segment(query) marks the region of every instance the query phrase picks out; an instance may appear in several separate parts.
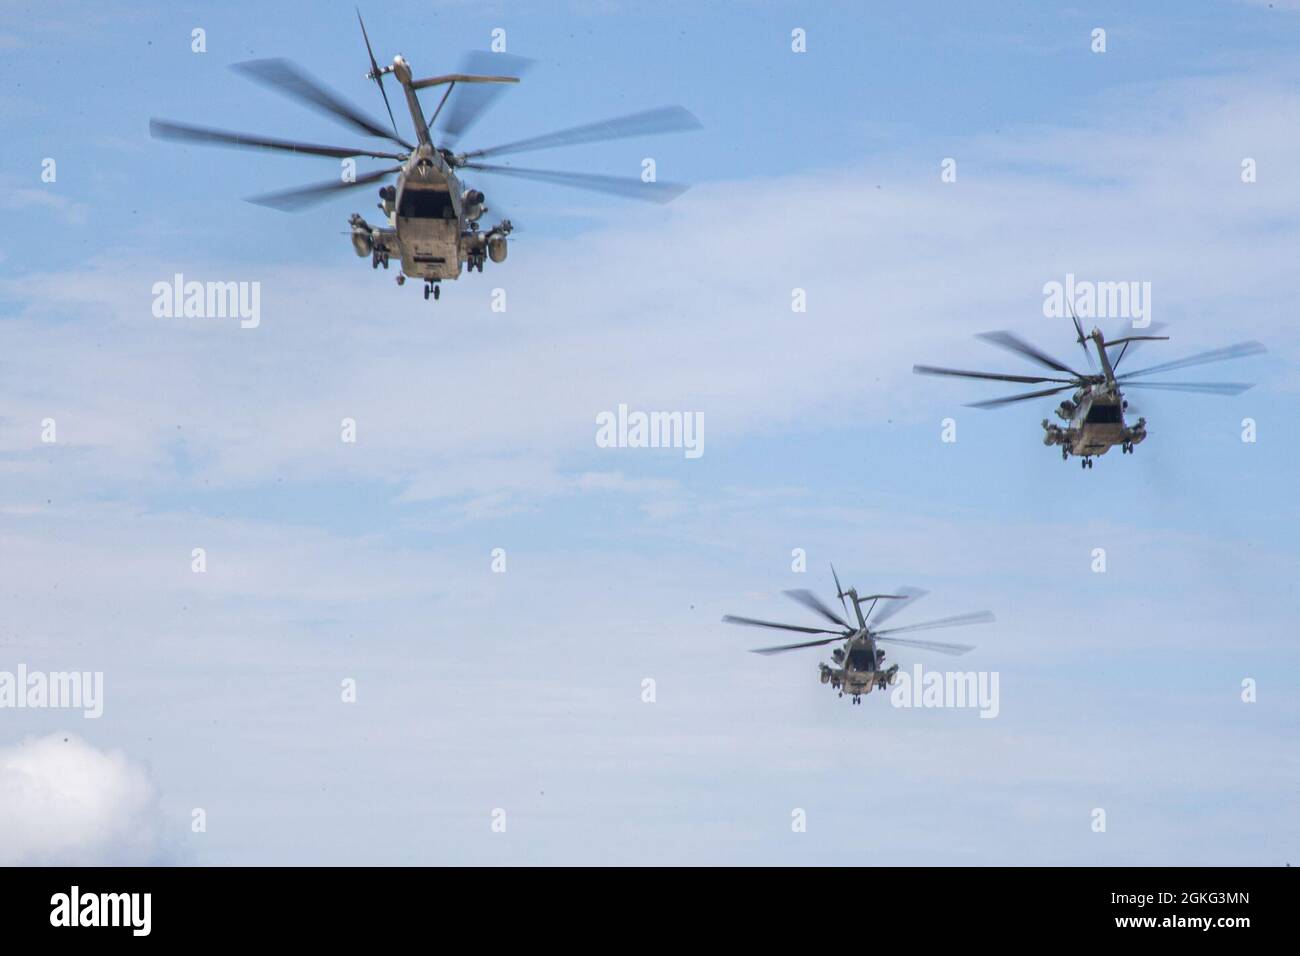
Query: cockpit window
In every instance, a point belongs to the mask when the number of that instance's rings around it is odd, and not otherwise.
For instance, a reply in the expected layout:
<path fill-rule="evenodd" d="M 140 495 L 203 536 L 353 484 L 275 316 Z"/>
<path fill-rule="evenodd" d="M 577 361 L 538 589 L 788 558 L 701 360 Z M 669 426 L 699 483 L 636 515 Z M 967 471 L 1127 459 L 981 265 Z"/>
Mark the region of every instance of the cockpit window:
<path fill-rule="evenodd" d="M 1119 405 L 1111 404 L 1095 404 L 1090 408 L 1085 421 L 1090 424 L 1118 424 L 1122 422 L 1121 409 Z"/>
<path fill-rule="evenodd" d="M 442 190 L 418 189 L 408 189 L 403 192 L 398 215 L 403 218 L 455 219 L 455 213 L 449 192 Z"/>
<path fill-rule="evenodd" d="M 873 655 L 866 649 L 860 648 L 852 651 L 849 655 L 849 663 L 852 668 L 856 670 L 872 670 L 874 667 Z"/>

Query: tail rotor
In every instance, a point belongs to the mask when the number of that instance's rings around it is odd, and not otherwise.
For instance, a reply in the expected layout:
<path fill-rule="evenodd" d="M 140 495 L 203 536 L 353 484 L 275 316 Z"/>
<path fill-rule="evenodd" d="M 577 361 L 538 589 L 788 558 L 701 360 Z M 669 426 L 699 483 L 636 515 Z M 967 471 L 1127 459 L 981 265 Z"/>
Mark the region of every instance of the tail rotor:
<path fill-rule="evenodd" d="M 382 78 L 384 72 L 380 67 L 374 55 L 361 14 L 357 8 L 357 14 L 370 62 L 371 69 L 366 78 L 374 80 L 378 87 L 386 107 L 395 136 L 397 133 L 395 119 L 384 87 Z"/>
<path fill-rule="evenodd" d="M 846 600 L 846 594 L 841 585 L 832 563 L 831 568 L 836 588 L 837 596 L 841 601 L 846 618 L 849 616 L 848 608 Z"/>
<path fill-rule="evenodd" d="M 1077 342 L 1083 351 L 1091 373 L 1097 373 L 1097 368 L 1093 356 L 1087 345 L 1087 338 L 1084 333 L 1081 323 L 1074 310 L 1072 303 L 1068 303 L 1073 324 L 1076 330 L 1077 338 Z"/>

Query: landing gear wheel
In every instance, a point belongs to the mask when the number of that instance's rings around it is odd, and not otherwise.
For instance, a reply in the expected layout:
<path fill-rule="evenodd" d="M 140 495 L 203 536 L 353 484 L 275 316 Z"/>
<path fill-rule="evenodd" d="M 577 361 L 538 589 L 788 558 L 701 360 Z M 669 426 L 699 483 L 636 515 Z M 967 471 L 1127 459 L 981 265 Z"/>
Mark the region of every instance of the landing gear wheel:
<path fill-rule="evenodd" d="M 433 297 L 436 302 L 440 297 L 440 286 L 436 285 L 433 288 Z"/>
<path fill-rule="evenodd" d="M 423 291 L 423 295 L 426 300 L 430 297 L 430 288 L 428 284 L 425 284 Z"/>

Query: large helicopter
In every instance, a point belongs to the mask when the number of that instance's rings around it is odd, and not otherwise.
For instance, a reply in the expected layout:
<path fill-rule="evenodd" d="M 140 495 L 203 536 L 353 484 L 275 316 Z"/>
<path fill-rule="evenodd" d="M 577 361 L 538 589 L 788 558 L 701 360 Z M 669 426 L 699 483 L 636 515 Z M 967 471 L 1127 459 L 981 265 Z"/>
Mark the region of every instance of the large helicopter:
<path fill-rule="evenodd" d="M 1055 413 L 1066 425 L 1057 425 L 1044 418 L 1044 445 L 1060 445 L 1063 460 L 1072 454 L 1080 458 L 1082 468 L 1092 468 L 1094 458 L 1117 446 L 1128 455 L 1147 437 L 1145 417 L 1139 417 L 1130 426 L 1124 418 L 1130 407 L 1123 390 L 1139 388 L 1236 396 L 1254 386 L 1248 383 L 1140 381 L 1134 380 L 1152 374 L 1263 353 L 1266 347 L 1251 340 L 1121 374 L 1117 372 L 1125 356 L 1143 342 L 1169 340 L 1167 335 L 1129 335 L 1107 340 L 1095 326 L 1086 336 L 1077 316 L 1072 315 L 1078 341 L 1092 370 L 1082 375 L 1006 330 L 979 334 L 979 338 L 1023 356 L 1044 367 L 1069 377 L 1045 377 L 965 371 L 914 364 L 914 373 L 1016 382 L 1027 384 L 1058 383 L 1047 389 L 972 403 L 968 407 L 988 409 L 1053 395 L 1074 388 L 1074 395 L 1060 403 Z M 1094 363 L 1087 343 L 1092 342 L 1101 370 Z M 1116 347 L 1120 350 L 1113 355 L 1109 350 Z"/>
<path fill-rule="evenodd" d="M 845 612 L 842 617 L 810 591 L 802 589 L 783 591 L 786 595 L 836 626 L 836 630 L 778 623 L 731 615 L 723 616 L 723 622 L 812 634 L 825 634 L 831 636 L 798 643 L 753 649 L 753 653 L 766 655 L 842 642 L 842 646 L 832 650 L 833 665 L 820 662 L 820 680 L 837 691 L 840 697 L 850 693 L 853 704 L 859 704 L 861 695 L 870 693 L 873 688 L 884 689 L 895 681 L 899 665 L 885 666 L 885 651 L 879 647 L 879 643 L 890 643 L 952 655 L 960 655 L 975 649 L 970 645 L 902 638 L 890 635 L 947 627 L 991 622 L 995 619 L 989 611 L 974 612 L 900 627 L 878 629 L 880 625 L 928 592 L 918 588 L 904 587 L 896 589 L 898 593 L 859 596 L 855 588 L 843 589 L 832 566 L 837 595 Z M 846 620 L 850 615 L 847 599 L 852 602 L 856 625 Z M 869 602 L 865 613 L 861 607 Z"/>
<path fill-rule="evenodd" d="M 455 141 L 481 116 L 505 85 L 519 83 L 519 76 L 463 72 L 418 79 L 401 54 L 381 68 L 357 12 L 371 67 L 365 77 L 377 83 L 393 127 L 385 128 L 345 102 L 290 62 L 276 58 L 236 64 L 233 68 L 252 79 L 295 98 L 362 133 L 390 141 L 401 150 L 336 147 L 245 134 L 154 119 L 149 124 L 154 137 L 207 144 L 283 151 L 348 160 L 365 157 L 395 160 L 399 165 L 360 174 L 348 163 L 339 179 L 253 197 L 251 202 L 283 210 L 295 210 L 350 189 L 380 182 L 395 175 L 395 183 L 379 188 L 379 206 L 387 225 L 373 226 L 355 212 L 349 219 L 351 241 L 358 256 L 371 258 L 372 268 L 388 268 L 390 257 L 400 258 L 399 286 L 409 277 L 423 279 L 425 298 L 440 298 L 440 281 L 458 279 L 463 266 L 482 272 L 485 260 L 504 263 L 513 226 L 509 218 L 483 229 L 479 222 L 489 211 L 484 193 L 461 183 L 459 169 L 520 177 L 661 203 L 675 198 L 688 188 L 680 184 L 611 176 L 523 168 L 484 163 L 488 157 L 644 135 L 698 129 L 699 121 L 680 105 L 649 110 L 490 147 L 459 152 L 433 141 L 431 130 L 437 124 L 445 144 Z M 383 82 L 391 74 L 403 90 L 415 132 L 415 144 L 399 135 Z M 506 54 L 484 53 L 466 58 L 471 67 L 505 64 L 520 73 L 531 61 Z M 418 91 L 445 86 L 437 107 L 426 121 Z"/>

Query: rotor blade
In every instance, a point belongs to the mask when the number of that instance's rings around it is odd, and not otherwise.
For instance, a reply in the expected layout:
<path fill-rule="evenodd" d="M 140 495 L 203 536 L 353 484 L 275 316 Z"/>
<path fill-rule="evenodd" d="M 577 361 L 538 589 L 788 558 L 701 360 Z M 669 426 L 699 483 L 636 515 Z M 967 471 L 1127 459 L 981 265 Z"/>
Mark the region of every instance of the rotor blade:
<path fill-rule="evenodd" d="M 232 68 L 273 89 L 298 99 L 321 112 L 363 132 L 398 143 L 407 149 L 413 149 L 412 145 L 399 138 L 394 131 L 386 130 L 358 110 L 343 101 L 289 61 L 281 59 L 263 59 L 234 64 Z"/>
<path fill-rule="evenodd" d="M 1080 322 L 1071 302 L 1070 307 L 1070 313 L 1077 335 L 1077 343 L 1081 348 L 1084 354 L 1088 366 L 1091 372 L 1096 373 L 1096 363 L 1090 350 Z"/>
<path fill-rule="evenodd" d="M 1169 336 L 1161 336 L 1156 334 L 1168 326 L 1168 323 L 1158 322 L 1149 322 L 1145 330 L 1148 334 L 1141 336 L 1124 336 L 1123 332 L 1129 331 L 1129 326 L 1122 329 L 1120 334 L 1115 336 L 1115 341 L 1124 340 L 1119 354 L 1112 357 L 1111 362 L 1113 371 L 1118 372 L 1124 358 L 1134 354 L 1143 348 L 1146 341 L 1168 340 Z M 1111 343 L 1107 342 L 1108 349 Z"/>
<path fill-rule="evenodd" d="M 1153 366 L 1118 376 L 1118 380 L 1125 380 L 1144 375 L 1259 354 L 1267 351 L 1264 345 L 1256 341 L 1246 341 Z"/>
<path fill-rule="evenodd" d="M 154 138 L 247 148 L 270 149 L 305 154 L 344 158 L 362 156 L 400 160 L 405 157 L 395 153 L 351 148 L 326 146 L 252 135 L 155 119 L 150 119 L 150 133 Z"/>
<path fill-rule="evenodd" d="M 697 118 L 682 106 L 671 106 L 649 110 L 596 122 L 497 146 L 467 152 L 460 158 L 469 159 L 553 148 L 570 145 L 606 141 L 642 135 L 669 133 L 703 128 Z"/>
<path fill-rule="evenodd" d="M 838 638 L 829 638 L 819 640 L 787 645 L 783 645 L 756 649 L 751 649 L 751 652 L 764 655 L 769 655 L 795 649 L 825 645 L 834 642 Z"/>
<path fill-rule="evenodd" d="M 479 84 L 462 84 L 451 93 L 438 127 L 450 140 L 455 141 L 465 134 L 488 110 L 507 89 L 505 85 L 495 83 Z M 468 74 L 506 74 L 521 77 L 533 64 L 534 60 L 510 54 L 475 51 L 465 55 L 461 62 L 461 72 Z"/>
<path fill-rule="evenodd" d="M 1029 384 L 1037 384 L 1047 382 L 1060 382 L 1070 384 L 1076 384 L 1076 380 L 1069 380 L 1060 378 L 1027 376 L 977 372 L 959 370 L 921 365 L 913 365 L 913 371 L 917 374 L 939 376 L 950 376 L 1002 381 L 1008 381 Z"/>
<path fill-rule="evenodd" d="M 1254 387 L 1254 383 L 1191 383 L 1169 382 L 1124 382 L 1122 387 L 1126 390 L 1133 388 L 1144 388 L 1226 395 L 1235 395 L 1240 394 Z"/>
<path fill-rule="evenodd" d="M 464 167 L 489 173 L 533 179 L 560 185 L 659 203 L 670 202 L 689 189 L 688 185 L 666 182 L 644 182 L 638 178 L 628 178 L 604 175 L 532 169 L 465 162 Z"/>
<path fill-rule="evenodd" d="M 1117 345 L 1145 341 L 1167 341 L 1171 338 L 1168 336 L 1161 336 L 1147 335 L 1145 336 L 1125 336 L 1105 341 L 1104 345 L 1107 348 Z"/>
<path fill-rule="evenodd" d="M 980 333 L 976 337 L 1023 356 L 1045 367 L 1056 371 L 1068 373 L 1077 378 L 1080 374 L 1007 330 L 994 332 Z"/>
<path fill-rule="evenodd" d="M 832 562 L 831 568 L 836 587 L 837 595 L 841 601 L 845 616 L 848 617 L 848 610 L 844 592 Z"/>
<path fill-rule="evenodd" d="M 955 656 L 964 654 L 974 649 L 973 645 L 938 642 L 900 638 L 878 637 L 878 641 L 934 651 Z"/>
<path fill-rule="evenodd" d="M 1073 324 L 1076 330 L 1077 336 L 1077 340 L 1079 344 L 1085 344 L 1086 338 L 1080 321 L 1074 310 L 1072 303 L 1069 303 L 1069 309 Z"/>
<path fill-rule="evenodd" d="M 1048 389 L 973 403 L 969 403 L 966 407 L 988 409 L 1032 399 L 1053 395 L 1071 389 L 1073 385 L 1065 385 Z"/>
<path fill-rule="evenodd" d="M 331 197 L 334 193 L 376 182 L 400 171 L 402 166 L 368 173 L 351 181 L 341 180 L 332 180 L 297 188 L 250 197 L 247 201 L 256 204 L 287 211 L 293 211 Z"/>
<path fill-rule="evenodd" d="M 882 631 L 876 632 L 876 636 L 954 626 L 961 626 L 982 623 L 990 623 L 994 621 L 994 617 L 991 612 L 982 611 L 964 614 L 906 626 L 893 628 Z"/>
<path fill-rule="evenodd" d="M 845 629 L 852 630 L 851 626 L 811 592 L 805 589 L 785 590 L 786 595 L 797 602 L 822 616 L 833 623 Z"/>
<path fill-rule="evenodd" d="M 383 99 L 392 125 L 393 137 L 397 136 L 395 120 L 383 83 L 383 74 L 374 55 L 363 20 L 358 8 L 356 12 L 371 65 L 371 75 L 376 83 Z"/>
<path fill-rule="evenodd" d="M 823 629 L 772 622 L 731 615 L 726 615 L 721 619 L 727 623 L 740 624 L 814 634 L 832 634 L 840 636 L 838 632 Z"/>
<path fill-rule="evenodd" d="M 927 590 L 911 586 L 901 586 L 895 590 L 900 597 L 885 600 L 877 605 L 873 623 L 878 624 L 883 623 L 907 606 L 929 593 Z"/>

